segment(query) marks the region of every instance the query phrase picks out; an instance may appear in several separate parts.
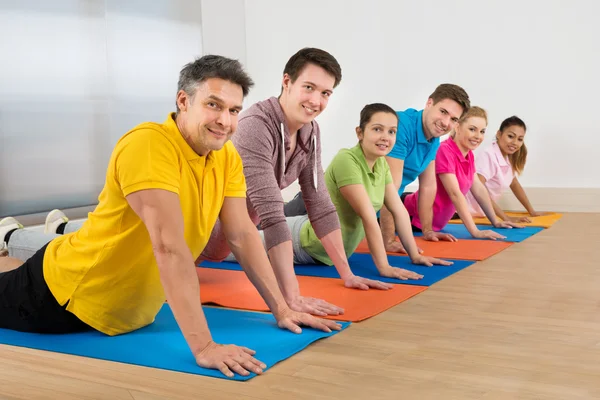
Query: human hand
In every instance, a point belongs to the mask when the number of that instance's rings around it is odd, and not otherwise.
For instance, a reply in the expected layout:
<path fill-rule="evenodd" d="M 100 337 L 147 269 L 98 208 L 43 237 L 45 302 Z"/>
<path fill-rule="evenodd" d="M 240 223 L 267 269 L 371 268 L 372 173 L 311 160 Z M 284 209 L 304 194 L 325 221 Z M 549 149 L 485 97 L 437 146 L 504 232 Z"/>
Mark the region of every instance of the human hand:
<path fill-rule="evenodd" d="M 444 241 L 456 242 L 458 239 L 452 235 L 447 233 L 438 232 L 432 231 L 428 231 L 423 233 L 423 239 L 429 241 L 436 242 L 441 240 Z"/>
<path fill-rule="evenodd" d="M 299 312 L 308 313 L 321 316 L 332 315 L 339 315 L 344 313 L 344 309 L 335 305 L 329 303 L 323 300 L 310 297 L 305 297 L 298 295 L 286 301 L 290 309 Z"/>
<path fill-rule="evenodd" d="M 391 289 L 393 286 L 390 284 L 381 281 L 368 279 L 354 275 L 352 275 L 345 279 L 344 278 L 344 283 L 345 287 L 350 288 L 354 288 L 363 290 L 367 290 L 370 288 L 385 290 Z"/>
<path fill-rule="evenodd" d="M 430 267 L 434 265 L 439 265 L 448 266 L 453 264 L 453 262 L 451 262 L 432 257 L 425 256 L 421 255 L 419 255 L 410 260 L 414 263 L 412 264 L 417 264 L 424 265 Z"/>
<path fill-rule="evenodd" d="M 404 280 L 413 279 L 417 280 L 422 278 L 424 276 L 411 271 L 396 267 L 388 266 L 380 271 L 380 275 L 386 277 L 399 279 Z"/>
<path fill-rule="evenodd" d="M 490 230 L 478 230 L 472 235 L 474 238 L 483 239 L 489 239 L 494 240 L 501 239 L 505 239 L 506 237 L 494 231 Z"/>
<path fill-rule="evenodd" d="M 223 345 L 210 341 L 206 347 L 195 356 L 197 365 L 206 368 L 217 369 L 226 376 L 230 378 L 234 377 L 234 372 L 242 376 L 246 376 L 253 372 L 260 375 L 266 367 L 266 365 L 253 357 L 256 351 L 241 346 L 233 345 Z"/>

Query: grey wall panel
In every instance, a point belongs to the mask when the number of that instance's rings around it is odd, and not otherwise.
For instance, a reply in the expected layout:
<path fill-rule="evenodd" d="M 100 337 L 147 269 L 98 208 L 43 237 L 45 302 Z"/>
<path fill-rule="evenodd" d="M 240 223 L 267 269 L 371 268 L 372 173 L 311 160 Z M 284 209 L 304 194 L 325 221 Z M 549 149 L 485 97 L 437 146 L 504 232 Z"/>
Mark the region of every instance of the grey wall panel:
<path fill-rule="evenodd" d="M 57 208 L 67 208 L 94 204 L 104 182 L 107 163 L 114 144 L 126 132 L 143 121 L 163 121 L 169 112 L 173 111 L 178 73 L 182 66 L 202 54 L 201 7 L 199 2 L 191 0 L 157 0 L 150 2 L 135 0 L 96 0 L 12 1 L 0 0 L 0 138 L 0 216 L 29 214 Z"/>

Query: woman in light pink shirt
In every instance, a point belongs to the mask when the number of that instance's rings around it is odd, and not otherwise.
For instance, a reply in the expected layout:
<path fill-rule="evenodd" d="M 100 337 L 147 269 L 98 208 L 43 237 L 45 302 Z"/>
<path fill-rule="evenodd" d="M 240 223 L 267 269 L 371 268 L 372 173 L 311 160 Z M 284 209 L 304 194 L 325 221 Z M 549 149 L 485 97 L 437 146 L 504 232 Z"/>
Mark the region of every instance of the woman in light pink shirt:
<path fill-rule="evenodd" d="M 512 191 L 531 216 L 538 216 L 544 214 L 535 211 L 517 178 L 523 171 L 527 155 L 527 151 L 524 141 L 527 126 L 518 116 L 511 116 L 503 121 L 496 135 L 496 141 L 487 149 L 476 157 L 475 163 L 478 178 L 486 187 L 490 195 L 495 214 L 504 221 L 519 222 L 532 222 L 526 217 L 508 217 L 497 203 L 504 191 L 510 187 Z M 471 214 L 475 217 L 484 216 L 484 212 L 471 194 L 467 194 L 467 200 Z"/>
<path fill-rule="evenodd" d="M 474 106 L 469 109 L 461 118 L 453 134 L 440 145 L 435 161 L 437 189 L 433 207 L 433 217 L 432 226 L 426 226 L 422 225 L 418 215 L 418 191 L 403 198 L 407 210 L 410 216 L 413 227 L 424 230 L 431 229 L 438 231 L 443 229 L 453 216 L 457 212 L 471 235 L 475 238 L 497 240 L 505 237 L 491 230 L 479 230 L 475 224 L 471 216 L 465 196 L 470 192 L 483 208 L 486 214 L 495 227 L 511 228 L 520 226 L 511 222 L 504 222 L 495 217 L 488 193 L 483 183 L 475 178 L 475 166 L 473 150 L 477 148 L 482 141 L 487 125 L 487 114 L 484 109 Z"/>

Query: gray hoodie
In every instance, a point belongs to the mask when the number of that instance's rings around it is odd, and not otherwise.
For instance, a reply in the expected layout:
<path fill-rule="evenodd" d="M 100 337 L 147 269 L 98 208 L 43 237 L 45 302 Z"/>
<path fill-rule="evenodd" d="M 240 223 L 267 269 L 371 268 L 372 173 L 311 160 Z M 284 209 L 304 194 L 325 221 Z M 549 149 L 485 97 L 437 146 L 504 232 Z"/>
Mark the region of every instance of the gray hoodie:
<path fill-rule="evenodd" d="M 276 96 L 254 104 L 240 116 L 237 131 L 231 139 L 242 159 L 247 186 L 247 205 L 250 216 L 255 224 L 260 223 L 264 232 L 267 249 L 292 239 L 287 225 L 283 209 L 284 202 L 280 191 L 298 179 L 306 206 L 309 219 L 319 239 L 340 227 L 339 220 L 326 188 L 321 160 L 320 130 L 316 121 L 306 124 L 298 131 L 296 147 L 293 154 L 289 153 L 290 134 L 285 123 L 284 113 Z M 230 253 L 218 222 L 202 255 L 205 259 L 219 261 Z"/>

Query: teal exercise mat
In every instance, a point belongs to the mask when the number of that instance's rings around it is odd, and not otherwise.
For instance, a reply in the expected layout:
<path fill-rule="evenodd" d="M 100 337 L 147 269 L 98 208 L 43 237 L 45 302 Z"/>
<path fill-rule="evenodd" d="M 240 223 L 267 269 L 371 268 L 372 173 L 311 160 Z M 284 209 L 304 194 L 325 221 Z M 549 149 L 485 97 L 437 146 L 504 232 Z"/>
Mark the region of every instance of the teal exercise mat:
<path fill-rule="evenodd" d="M 519 243 L 544 230 L 544 228 L 540 227 L 509 228 L 496 228 L 489 225 L 476 225 L 479 230 L 492 230 L 506 237 L 505 239 L 498 239 L 503 241 Z M 477 239 L 473 238 L 466 228 L 465 224 L 448 224 L 440 231 L 442 232 L 451 234 L 458 239 L 486 240 L 490 239 Z M 415 233 L 414 236 L 422 236 L 422 233 Z"/>
<path fill-rule="evenodd" d="M 229 379 L 217 370 L 203 368 L 198 366 L 177 324 L 169 306 L 165 304 L 158 314 L 153 324 L 133 332 L 111 337 L 96 331 L 91 331 L 67 334 L 44 334 L 24 333 L 0 328 L 0 343 L 3 344 L 74 355 L 206 376 Z M 299 352 L 315 341 L 336 334 L 337 332 L 328 333 L 304 327 L 300 335 L 278 328 L 272 314 L 217 308 L 203 307 L 214 341 L 221 344 L 234 344 L 247 347 L 256 351 L 255 357 L 267 365 L 266 372 L 277 363 Z M 257 375 L 252 373 L 246 377 L 235 374 L 234 380 L 245 381 Z M 350 325 L 346 322 L 341 322 L 342 330 Z"/>
<path fill-rule="evenodd" d="M 394 278 L 389 278 L 380 276 L 370 254 L 353 253 L 348 260 L 352 271 L 355 275 L 371 279 L 379 280 L 391 283 L 424 286 L 430 286 L 439 281 L 473 264 L 475 261 L 455 260 L 449 260 L 454 263 L 449 266 L 437 266 L 429 267 L 412 264 L 409 257 L 405 256 L 388 256 L 388 261 L 391 266 L 406 269 L 423 275 L 423 279 L 418 279 L 402 280 Z M 295 265 L 295 274 L 301 276 L 308 276 L 330 278 L 339 278 L 339 275 L 335 267 L 320 264 L 316 265 Z M 226 262 L 214 263 L 216 262 L 203 261 L 199 267 L 234 270 L 241 270 L 239 263 Z"/>

